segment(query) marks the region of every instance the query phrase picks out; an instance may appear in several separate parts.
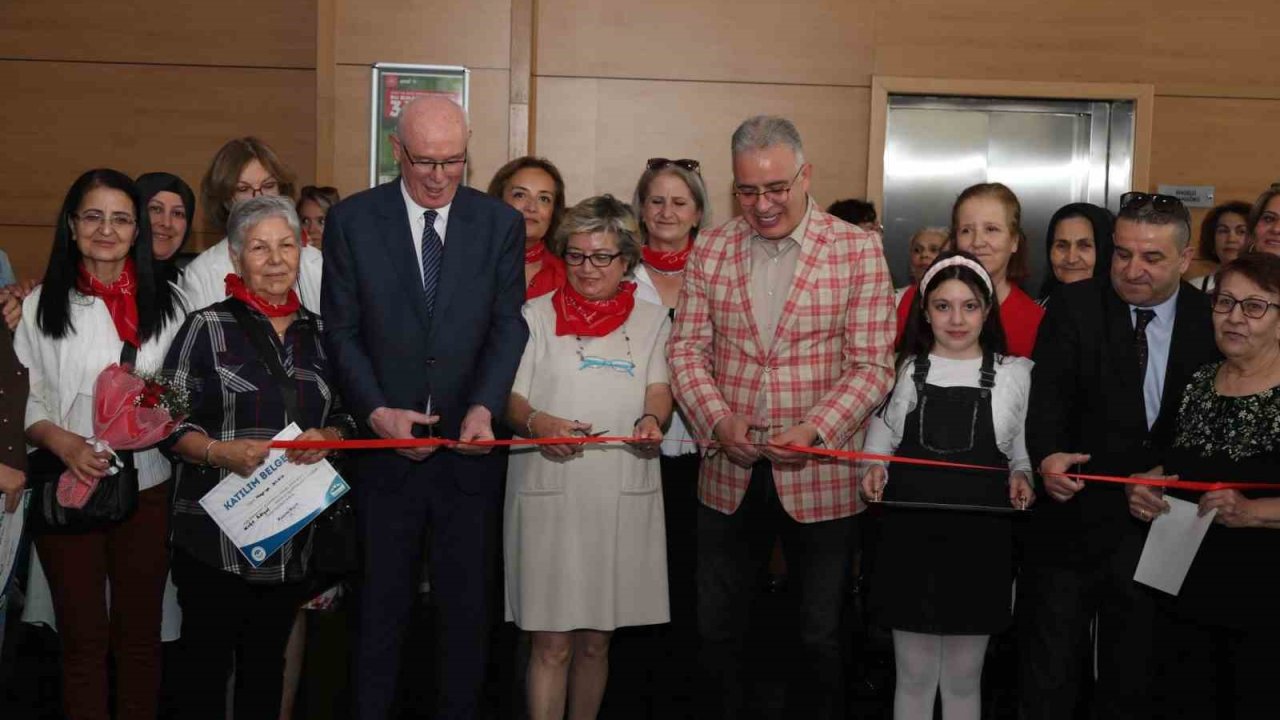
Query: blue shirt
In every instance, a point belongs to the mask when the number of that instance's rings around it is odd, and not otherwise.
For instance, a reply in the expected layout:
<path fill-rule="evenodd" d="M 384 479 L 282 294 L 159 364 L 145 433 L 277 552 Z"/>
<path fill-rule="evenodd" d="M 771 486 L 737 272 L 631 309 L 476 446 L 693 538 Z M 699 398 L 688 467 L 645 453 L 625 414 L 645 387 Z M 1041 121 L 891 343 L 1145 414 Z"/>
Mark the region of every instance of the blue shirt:
<path fill-rule="evenodd" d="M 1155 316 L 1146 327 L 1148 350 L 1148 360 L 1143 381 L 1143 394 L 1148 430 L 1152 427 L 1160 412 L 1163 391 L 1176 312 L 1177 289 L 1169 298 L 1157 305 L 1147 308 L 1155 312 Z M 1136 330 L 1136 312 L 1139 306 L 1130 306 L 1130 323 Z"/>
<path fill-rule="evenodd" d="M 7 254 L 2 250 L 0 250 L 0 287 L 11 285 L 17 281 Z"/>

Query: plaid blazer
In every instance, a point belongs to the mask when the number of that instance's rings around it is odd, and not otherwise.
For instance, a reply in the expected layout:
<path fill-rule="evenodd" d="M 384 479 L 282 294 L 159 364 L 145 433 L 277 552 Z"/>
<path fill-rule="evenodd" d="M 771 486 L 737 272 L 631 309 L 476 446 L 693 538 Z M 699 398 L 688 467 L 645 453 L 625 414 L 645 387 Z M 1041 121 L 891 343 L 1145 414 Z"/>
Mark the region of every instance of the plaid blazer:
<path fill-rule="evenodd" d="M 889 392 L 893 378 L 894 305 L 892 288 L 879 237 L 822 212 L 810 203 L 808 229 L 801 243 L 796 273 L 771 347 L 763 347 L 752 310 L 749 285 L 752 229 L 739 217 L 699 237 L 689 260 L 668 349 L 673 391 L 699 439 L 712 439 L 715 423 L 732 413 L 755 417 L 761 387 L 768 395 L 770 429 L 762 438 L 804 421 L 813 424 L 827 448 L 851 449 L 865 420 Z M 800 469 L 773 468 L 782 507 L 798 522 L 811 523 L 850 516 L 859 510 L 853 462 L 812 460 Z M 731 463 L 724 453 L 711 452 L 701 465 L 698 494 L 702 503 L 725 514 L 734 513 L 745 495 L 752 471 Z"/>

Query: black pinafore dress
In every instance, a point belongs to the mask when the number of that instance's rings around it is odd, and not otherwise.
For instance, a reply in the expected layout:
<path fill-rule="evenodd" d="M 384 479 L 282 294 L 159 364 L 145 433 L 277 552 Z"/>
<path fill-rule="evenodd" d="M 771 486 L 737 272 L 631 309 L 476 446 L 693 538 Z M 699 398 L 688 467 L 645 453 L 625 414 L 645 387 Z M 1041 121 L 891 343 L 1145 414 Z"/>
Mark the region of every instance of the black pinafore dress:
<path fill-rule="evenodd" d="M 932 634 L 995 634 L 1006 628 L 1011 620 L 1013 547 L 1013 517 L 1009 512 L 902 507 L 882 505 L 880 537 L 872 578 L 870 605 L 876 622 L 893 629 Z M 996 444 L 992 410 L 992 390 L 995 378 L 993 354 L 984 354 L 979 387 L 942 387 L 926 384 L 930 361 L 926 355 L 915 358 L 913 378 L 917 392 L 917 405 L 905 418 L 902 440 L 896 452 L 900 456 L 1007 468 L 1008 460 Z M 974 480 L 1003 488 L 1006 504 L 1008 474 L 892 463 L 888 470 L 889 482 L 927 488 L 932 498 L 940 502 L 964 502 L 948 490 L 966 484 L 971 494 Z"/>

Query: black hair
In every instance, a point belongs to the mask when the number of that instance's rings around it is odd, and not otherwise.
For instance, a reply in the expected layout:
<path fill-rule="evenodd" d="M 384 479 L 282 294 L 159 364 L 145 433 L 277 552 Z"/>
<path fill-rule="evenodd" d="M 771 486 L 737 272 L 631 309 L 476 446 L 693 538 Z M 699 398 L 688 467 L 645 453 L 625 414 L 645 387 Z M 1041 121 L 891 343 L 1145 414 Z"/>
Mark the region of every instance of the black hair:
<path fill-rule="evenodd" d="M 1091 277 L 1105 279 L 1109 277 L 1114 245 L 1114 219 L 1110 211 L 1096 205 L 1081 202 L 1068 204 L 1056 211 L 1050 220 L 1046 234 L 1046 259 L 1047 267 L 1040 288 L 1040 298 L 1048 298 L 1056 288 L 1062 284 L 1055 274 L 1050 259 L 1057 226 L 1061 221 L 1072 218 L 1083 218 L 1092 226 L 1095 250 L 1095 263 Z"/>
<path fill-rule="evenodd" d="M 37 327 L 48 337 L 62 339 L 75 330 L 70 320 L 70 293 L 75 289 L 82 257 L 71 230 L 71 220 L 87 193 L 96 188 L 107 188 L 121 191 L 131 199 L 135 213 L 137 233 L 130 254 L 134 262 L 137 286 L 137 303 L 140 341 L 144 342 L 155 335 L 167 321 L 176 317 L 178 308 L 176 297 L 169 283 L 160 276 L 153 254 L 148 212 L 135 183 L 126 175 L 116 170 L 101 168 L 85 172 L 75 181 L 67 192 L 57 219 L 49 261 L 46 268 L 37 310 Z"/>
<path fill-rule="evenodd" d="M 977 271 L 963 265 L 954 265 L 942 269 L 929 279 L 929 284 L 914 295 L 907 322 L 898 351 L 897 365 L 900 370 L 909 357 L 928 354 L 932 350 L 935 340 L 931 324 L 926 319 L 926 304 L 929 294 L 947 280 L 960 280 L 972 290 L 975 296 L 989 311 L 979 335 L 979 344 L 983 351 L 1001 355 L 1006 354 L 1006 341 L 999 313 L 999 302 Z M 981 266 L 980 261 L 972 254 L 961 251 L 948 251 L 939 254 L 930 268 L 951 257 L 963 257 Z"/>
<path fill-rule="evenodd" d="M 857 199 L 845 199 L 834 202 L 827 208 L 826 212 L 854 225 L 877 221 L 877 213 L 873 203 Z"/>
<path fill-rule="evenodd" d="M 1250 204 L 1242 201 L 1231 201 L 1212 208 L 1206 215 L 1201 224 L 1198 251 L 1199 257 L 1219 264 L 1222 260 L 1218 255 L 1216 245 L 1216 231 L 1218 223 L 1223 215 L 1230 213 L 1240 215 L 1246 222 L 1246 236 L 1249 232 L 1248 222 L 1252 208 Z"/>

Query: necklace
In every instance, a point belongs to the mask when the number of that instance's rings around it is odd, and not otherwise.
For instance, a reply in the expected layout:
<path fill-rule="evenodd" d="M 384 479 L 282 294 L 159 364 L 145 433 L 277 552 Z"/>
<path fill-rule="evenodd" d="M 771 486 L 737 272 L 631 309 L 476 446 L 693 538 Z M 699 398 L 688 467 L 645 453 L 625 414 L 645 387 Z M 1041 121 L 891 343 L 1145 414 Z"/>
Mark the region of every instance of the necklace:
<path fill-rule="evenodd" d="M 580 362 L 579 371 L 596 368 L 609 369 L 625 373 L 633 377 L 636 366 L 633 357 L 628 333 L 624 322 L 621 327 L 622 335 L 626 344 L 627 360 L 617 359 L 611 360 L 596 356 L 586 355 L 582 335 L 575 335 L 577 343 L 577 352 Z"/>
<path fill-rule="evenodd" d="M 651 272 L 664 276 L 674 276 L 682 274 L 685 268 L 681 267 L 673 270 L 666 270 L 658 268 L 647 262 L 645 262 L 645 267 Z"/>

